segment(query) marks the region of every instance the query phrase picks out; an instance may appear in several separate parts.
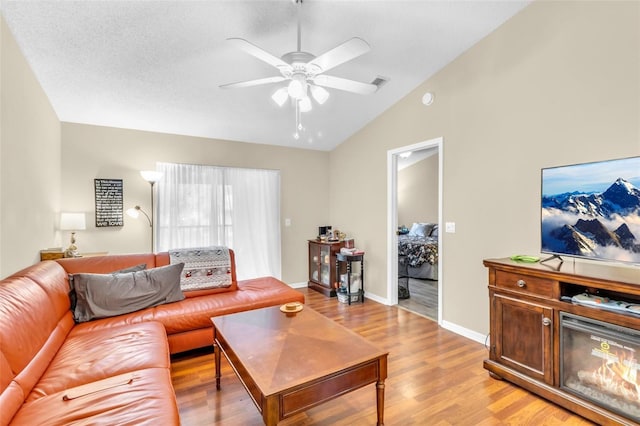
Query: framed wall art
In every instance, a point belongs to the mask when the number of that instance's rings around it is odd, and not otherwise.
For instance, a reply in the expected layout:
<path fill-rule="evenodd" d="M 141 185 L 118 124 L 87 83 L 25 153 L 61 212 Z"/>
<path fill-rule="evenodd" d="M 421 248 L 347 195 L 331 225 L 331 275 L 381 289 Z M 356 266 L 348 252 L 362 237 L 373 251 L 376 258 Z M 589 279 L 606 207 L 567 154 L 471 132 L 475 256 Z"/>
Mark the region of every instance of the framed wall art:
<path fill-rule="evenodd" d="M 95 227 L 116 227 L 124 225 L 123 216 L 123 179 L 94 179 L 95 191 Z"/>

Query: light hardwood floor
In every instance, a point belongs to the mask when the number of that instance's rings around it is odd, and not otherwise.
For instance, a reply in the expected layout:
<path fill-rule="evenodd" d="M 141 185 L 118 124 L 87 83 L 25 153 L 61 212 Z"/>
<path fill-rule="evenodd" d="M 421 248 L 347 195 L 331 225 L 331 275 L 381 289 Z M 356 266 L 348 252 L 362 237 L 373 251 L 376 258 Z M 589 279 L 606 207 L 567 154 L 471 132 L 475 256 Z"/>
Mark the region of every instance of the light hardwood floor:
<path fill-rule="evenodd" d="M 410 297 L 406 299 L 400 299 L 398 302 L 398 306 L 418 314 L 437 321 L 438 317 L 438 281 L 430 280 L 424 280 L 411 278 L 407 278 L 409 286 Z"/>
<path fill-rule="evenodd" d="M 438 327 L 436 322 L 395 307 L 388 307 L 369 300 L 362 304 L 345 305 L 311 290 L 301 289 L 306 298 L 306 305 L 356 332 L 389 352 L 388 378 L 386 382 L 385 421 L 386 426 L 401 425 L 587 425 L 593 424 L 507 382 L 492 379 L 482 367 L 482 361 L 489 355 L 484 346 Z M 221 391 L 215 390 L 215 373 L 212 350 L 184 354 L 172 357 L 172 376 L 183 425 L 262 425 L 262 418 L 223 356 Z M 376 420 L 375 388 L 372 384 L 285 420 L 279 425 L 374 425 Z"/>

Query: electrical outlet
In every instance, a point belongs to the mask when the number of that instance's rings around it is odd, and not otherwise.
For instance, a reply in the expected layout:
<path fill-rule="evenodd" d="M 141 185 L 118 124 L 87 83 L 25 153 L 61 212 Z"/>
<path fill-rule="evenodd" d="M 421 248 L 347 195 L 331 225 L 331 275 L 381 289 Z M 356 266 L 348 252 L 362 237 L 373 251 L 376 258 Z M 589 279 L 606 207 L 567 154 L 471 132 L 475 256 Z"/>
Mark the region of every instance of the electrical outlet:
<path fill-rule="evenodd" d="M 285 218 L 285 227 L 290 227 L 291 225 L 291 219 L 289 218 Z"/>
<path fill-rule="evenodd" d="M 450 233 L 455 233 L 456 231 L 456 226 L 455 222 L 446 222 L 445 225 L 445 232 Z"/>

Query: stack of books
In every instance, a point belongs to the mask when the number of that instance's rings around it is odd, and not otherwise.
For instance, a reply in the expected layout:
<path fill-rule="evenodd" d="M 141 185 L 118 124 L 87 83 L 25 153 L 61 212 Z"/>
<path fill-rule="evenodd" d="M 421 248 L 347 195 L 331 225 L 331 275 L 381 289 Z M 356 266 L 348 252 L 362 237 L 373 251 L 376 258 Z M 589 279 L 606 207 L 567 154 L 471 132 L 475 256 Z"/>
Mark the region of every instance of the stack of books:
<path fill-rule="evenodd" d="M 364 253 L 364 251 L 356 248 L 346 248 L 344 247 L 340 249 L 340 253 L 344 255 L 363 255 Z"/>

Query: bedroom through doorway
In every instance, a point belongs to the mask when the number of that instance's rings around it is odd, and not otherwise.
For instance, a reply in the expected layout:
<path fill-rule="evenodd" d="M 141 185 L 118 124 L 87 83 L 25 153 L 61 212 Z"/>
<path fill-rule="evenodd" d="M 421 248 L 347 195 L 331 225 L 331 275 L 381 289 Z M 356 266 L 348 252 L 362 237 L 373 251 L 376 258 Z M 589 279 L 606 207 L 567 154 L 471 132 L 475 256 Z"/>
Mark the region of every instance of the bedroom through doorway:
<path fill-rule="evenodd" d="M 394 234 L 392 240 L 393 248 L 390 258 L 394 264 L 389 265 L 395 279 L 390 277 L 390 297 L 400 308 L 408 310 L 440 323 L 442 273 L 440 269 L 441 247 L 440 243 L 441 191 L 442 186 L 441 177 L 441 148 L 442 138 L 394 150 L 391 158 L 394 175 L 390 200 L 393 208 Z"/>

